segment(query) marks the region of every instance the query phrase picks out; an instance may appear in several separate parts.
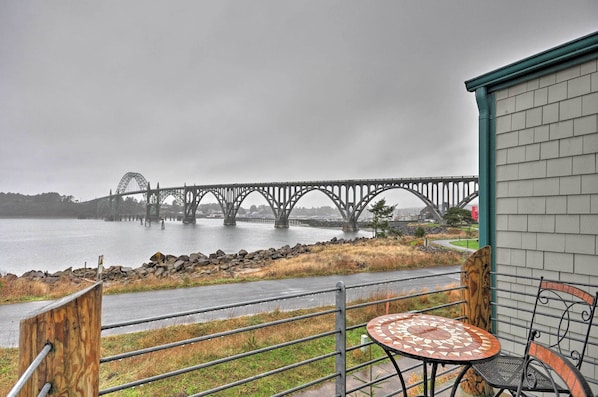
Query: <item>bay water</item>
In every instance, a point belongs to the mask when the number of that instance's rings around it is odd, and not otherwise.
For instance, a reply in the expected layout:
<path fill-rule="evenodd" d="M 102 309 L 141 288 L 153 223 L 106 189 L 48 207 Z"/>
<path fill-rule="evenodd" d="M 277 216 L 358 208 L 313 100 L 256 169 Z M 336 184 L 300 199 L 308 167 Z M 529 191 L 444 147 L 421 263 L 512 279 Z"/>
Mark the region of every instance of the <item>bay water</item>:
<path fill-rule="evenodd" d="M 238 222 L 236 226 L 223 226 L 223 219 L 198 219 L 196 224 L 184 224 L 179 221 L 165 221 L 163 229 L 159 222 L 147 227 L 139 221 L 107 222 L 101 220 L 0 218 L 0 274 L 12 273 L 19 276 L 30 270 L 47 271 L 51 273 L 69 268 L 97 267 L 99 257 L 103 256 L 103 267 L 117 265 L 136 268 L 147 262 L 154 253 L 159 252 L 176 256 L 198 252 L 208 255 L 220 249 L 227 253 L 235 253 L 242 249 L 249 252 L 269 248 L 279 248 L 285 245 L 306 244 L 329 241 L 334 238 L 351 239 L 372 235 L 369 231 L 345 232 L 339 229 L 291 226 L 287 229 L 276 229 L 273 224 Z"/>

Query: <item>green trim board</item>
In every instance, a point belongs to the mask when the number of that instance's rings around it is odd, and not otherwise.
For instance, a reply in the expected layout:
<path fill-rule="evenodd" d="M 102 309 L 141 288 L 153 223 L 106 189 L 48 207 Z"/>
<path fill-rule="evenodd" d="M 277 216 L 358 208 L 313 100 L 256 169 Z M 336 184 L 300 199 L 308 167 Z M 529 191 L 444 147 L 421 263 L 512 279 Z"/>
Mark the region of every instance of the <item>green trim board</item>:
<path fill-rule="evenodd" d="M 540 53 L 518 61 L 472 79 L 466 81 L 465 84 L 467 91 L 472 92 L 477 91 L 480 87 L 485 87 L 489 93 L 539 76 L 567 68 L 574 65 L 598 58 L 598 31 Z"/>
<path fill-rule="evenodd" d="M 480 87 L 475 93 L 479 114 L 479 129 L 478 133 L 479 145 L 479 197 L 486 199 L 479 202 L 479 242 L 480 246 L 492 245 L 489 240 L 490 214 L 488 205 L 490 176 L 489 171 L 492 165 L 489 162 L 489 141 L 490 119 L 489 98 L 485 87 Z"/>

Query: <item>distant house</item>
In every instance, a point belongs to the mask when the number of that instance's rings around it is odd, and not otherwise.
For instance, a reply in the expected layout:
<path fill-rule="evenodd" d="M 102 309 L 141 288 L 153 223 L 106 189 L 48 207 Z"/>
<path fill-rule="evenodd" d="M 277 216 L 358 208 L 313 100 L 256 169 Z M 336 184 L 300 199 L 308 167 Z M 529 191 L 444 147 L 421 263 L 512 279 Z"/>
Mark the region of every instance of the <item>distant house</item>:
<path fill-rule="evenodd" d="M 598 32 L 596 32 L 464 82 L 468 91 L 474 92 L 479 110 L 479 201 L 480 245 L 490 245 L 493 250 L 493 271 L 535 277 L 543 275 L 550 278 L 598 285 Z M 519 304 L 506 294 L 498 298 L 505 304 L 515 308 Z M 511 311 L 499 307 L 497 316 L 518 316 Z M 522 291 L 530 287 L 523 285 L 509 285 Z M 507 327 L 497 330 L 500 335 L 509 334 Z M 590 357 L 598 357 L 598 352 L 590 352 Z M 511 335 L 516 339 L 522 335 Z"/>

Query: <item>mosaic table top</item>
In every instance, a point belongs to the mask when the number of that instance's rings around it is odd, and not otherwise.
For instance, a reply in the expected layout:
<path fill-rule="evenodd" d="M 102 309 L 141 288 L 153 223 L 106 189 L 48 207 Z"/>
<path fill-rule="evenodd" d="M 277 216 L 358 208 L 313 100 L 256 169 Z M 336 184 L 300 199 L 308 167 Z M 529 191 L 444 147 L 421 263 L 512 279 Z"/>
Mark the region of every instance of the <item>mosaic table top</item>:
<path fill-rule="evenodd" d="M 400 313 L 381 316 L 370 321 L 367 326 L 367 332 L 371 338 L 385 349 L 395 351 L 400 354 L 420 359 L 448 363 L 460 363 L 484 361 L 500 353 L 500 342 L 490 333 L 477 327 L 460 321 L 432 315 L 413 313 Z"/>

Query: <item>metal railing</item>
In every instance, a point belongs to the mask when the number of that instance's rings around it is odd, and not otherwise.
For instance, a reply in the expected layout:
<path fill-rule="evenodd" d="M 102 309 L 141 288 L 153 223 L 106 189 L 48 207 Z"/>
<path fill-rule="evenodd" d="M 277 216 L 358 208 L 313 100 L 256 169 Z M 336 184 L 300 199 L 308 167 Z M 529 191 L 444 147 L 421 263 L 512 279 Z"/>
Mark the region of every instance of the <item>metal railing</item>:
<path fill-rule="evenodd" d="M 9 392 L 6 397 L 17 397 L 25 385 L 30 379 L 34 373 L 52 349 L 52 343 L 46 343 L 43 348 L 27 368 L 15 385 Z M 51 383 L 46 382 L 43 386 L 38 395 L 38 397 L 45 397 L 51 389 Z"/>
<path fill-rule="evenodd" d="M 271 389 L 272 396 L 283 396 L 301 392 L 326 383 L 334 383 L 334 396 L 345 396 L 370 388 L 377 388 L 397 375 L 390 374 L 372 379 L 361 379 L 356 373 L 372 366 L 377 366 L 388 361 L 387 357 L 370 342 L 362 338 L 368 319 L 399 305 L 411 311 L 415 300 L 421 308 L 416 311 L 437 311 L 461 313 L 460 307 L 464 302 L 460 297 L 460 291 L 465 288 L 458 281 L 461 271 L 457 271 L 347 286 L 340 282 L 333 288 L 209 308 L 103 326 L 102 331 L 156 323 L 175 318 L 184 319 L 183 323 L 194 323 L 200 318 L 238 318 L 242 308 L 247 313 L 272 312 L 284 313 L 283 317 L 257 324 L 241 326 L 204 335 L 165 343 L 115 354 L 100 359 L 101 366 L 114 365 L 105 373 L 113 373 L 130 366 L 125 360 L 148 360 L 159 351 L 163 356 L 182 347 L 217 351 L 222 349 L 222 339 L 238 337 L 245 341 L 246 348 L 220 355 L 208 361 L 154 374 L 107 387 L 99 391 L 99 395 L 106 395 L 189 374 L 199 371 L 211 371 L 213 375 L 223 370 L 222 366 L 233 363 L 239 366 L 247 365 L 243 359 L 259 361 L 261 355 L 275 356 L 288 354 L 288 350 L 299 351 L 307 344 L 321 344 L 327 346 L 310 357 L 296 352 L 297 360 L 275 368 L 258 369 L 242 378 L 238 378 L 216 385 L 211 384 L 202 390 L 185 394 L 194 397 L 213 395 L 220 392 L 240 393 L 241 388 L 261 387 L 251 385 L 260 381 L 292 373 L 297 370 L 324 362 L 312 378 L 303 380 L 285 389 Z M 323 324 L 314 333 L 306 335 L 299 334 L 295 338 L 265 345 L 259 340 L 254 340 L 257 330 L 264 333 L 287 332 L 297 324 L 307 322 Z M 451 294 L 453 290 L 458 298 L 432 306 L 424 304 L 432 295 Z M 423 282 L 431 286 L 415 292 L 412 285 Z M 373 349 L 372 359 L 362 359 L 362 351 Z M 310 302 L 312 309 L 297 309 L 306 303 Z M 406 369 L 421 368 L 421 363 Z M 350 354 L 360 357 L 349 361 Z M 400 392 L 399 387 L 389 395 Z M 285 327 L 286 331 L 277 331 L 281 327 Z M 192 385 L 188 390 L 192 390 L 198 385 Z M 278 384 L 275 379 L 270 384 Z"/>
<path fill-rule="evenodd" d="M 508 326 L 512 333 L 496 333 L 503 344 L 525 344 L 525 338 L 510 335 L 525 335 L 527 307 L 539 280 L 535 278 L 496 273 L 484 275 L 480 268 L 488 269 L 488 260 L 470 267 L 465 264 L 460 270 L 347 286 L 341 282 L 330 288 L 195 310 L 101 326 L 101 283 L 69 298 L 72 308 L 66 309 L 59 305 L 33 318 L 21 321 L 21 335 L 36 335 L 20 346 L 20 371 L 23 375 L 8 396 L 26 395 L 31 396 L 51 392 L 82 390 L 82 395 L 129 395 L 134 388 L 141 394 L 168 394 L 154 391 L 164 380 L 171 395 L 200 396 L 219 395 L 260 395 L 282 396 L 307 393 L 316 389 L 322 395 L 346 396 L 361 395 L 392 396 L 403 394 L 395 373 L 385 353 L 365 336 L 366 323 L 374 317 L 391 312 L 407 311 L 430 312 L 471 322 L 494 321 L 495 330 Z M 598 337 L 593 335 L 583 363 L 589 380 L 596 387 Z M 403 358 L 400 363 L 410 389 L 421 387 L 421 363 Z M 494 310 L 493 316 L 472 312 L 472 306 L 488 308 L 486 297 L 473 297 L 473 286 L 485 286 L 498 297 L 489 303 Z M 448 366 L 437 377 L 445 382 L 436 389 L 439 394 L 451 387 L 456 368 Z M 500 299 L 502 293 L 522 304 L 516 307 Z M 50 320 L 65 319 L 61 326 L 47 327 Z M 45 369 L 41 375 L 35 368 L 43 361 Z M 513 321 L 499 313 L 514 312 Z M 598 289 L 596 285 L 575 284 L 590 289 Z M 53 310 L 75 310 L 55 314 Z M 164 328 L 158 333 L 151 333 L 157 327 Z M 99 348 L 111 353 L 102 356 Z M 475 381 L 467 375 L 463 382 Z M 113 339 L 111 333 L 122 334 Z M 148 331 L 137 331 L 140 326 Z"/>

